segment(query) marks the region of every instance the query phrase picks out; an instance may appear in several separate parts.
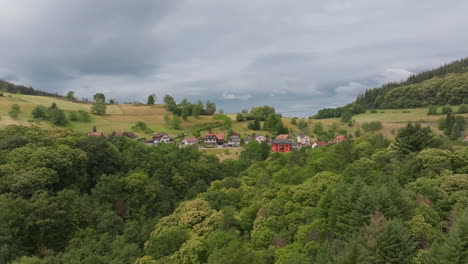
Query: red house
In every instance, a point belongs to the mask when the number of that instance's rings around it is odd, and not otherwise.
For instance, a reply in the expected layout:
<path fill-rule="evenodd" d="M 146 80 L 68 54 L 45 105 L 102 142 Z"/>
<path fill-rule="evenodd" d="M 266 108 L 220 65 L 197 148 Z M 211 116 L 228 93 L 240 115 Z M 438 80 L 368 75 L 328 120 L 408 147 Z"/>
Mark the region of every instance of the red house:
<path fill-rule="evenodd" d="M 289 139 L 273 139 L 271 143 L 272 147 L 272 151 L 278 153 L 283 153 L 290 152 L 291 150 L 292 141 Z"/>

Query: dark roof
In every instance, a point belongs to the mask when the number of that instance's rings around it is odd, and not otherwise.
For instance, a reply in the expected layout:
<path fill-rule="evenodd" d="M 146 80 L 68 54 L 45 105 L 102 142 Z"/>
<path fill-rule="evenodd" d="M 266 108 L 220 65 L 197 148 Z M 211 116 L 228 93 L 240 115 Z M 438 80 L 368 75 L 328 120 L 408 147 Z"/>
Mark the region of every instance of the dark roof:
<path fill-rule="evenodd" d="M 168 134 L 164 132 L 161 132 L 153 134 L 153 138 L 156 139 L 156 138 L 159 139 L 165 136 L 168 136 Z"/>
<path fill-rule="evenodd" d="M 292 140 L 288 139 L 275 139 L 271 141 L 271 144 L 292 144 Z"/>
<path fill-rule="evenodd" d="M 297 135 L 300 137 L 303 138 L 307 136 L 305 133 L 301 133 Z"/>

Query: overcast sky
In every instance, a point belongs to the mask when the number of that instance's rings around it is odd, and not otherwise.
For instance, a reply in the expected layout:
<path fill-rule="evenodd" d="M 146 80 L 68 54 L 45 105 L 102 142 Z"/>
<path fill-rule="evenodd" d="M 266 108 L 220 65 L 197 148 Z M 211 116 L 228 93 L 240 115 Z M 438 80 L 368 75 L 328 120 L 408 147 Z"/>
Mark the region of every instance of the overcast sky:
<path fill-rule="evenodd" d="M 90 97 L 98 91 L 122 101 L 145 101 L 148 94 L 156 93 L 161 100 L 165 93 L 173 95 L 179 102 L 182 98 L 212 100 L 229 113 L 256 105 L 270 104 L 287 116 L 307 116 L 324 107 L 335 107 L 351 102 L 359 93 L 388 81 L 399 81 L 418 71 L 435 67 L 453 60 L 468 56 L 468 0 L 441 0 L 328 0 L 324 1 L 304 0 L 287 1 L 281 0 L 150 0 L 146 1 L 90 0 L 71 1 L 55 0 L 0 0 L 0 78 L 46 91 L 62 93 L 72 90 L 80 97 Z"/>

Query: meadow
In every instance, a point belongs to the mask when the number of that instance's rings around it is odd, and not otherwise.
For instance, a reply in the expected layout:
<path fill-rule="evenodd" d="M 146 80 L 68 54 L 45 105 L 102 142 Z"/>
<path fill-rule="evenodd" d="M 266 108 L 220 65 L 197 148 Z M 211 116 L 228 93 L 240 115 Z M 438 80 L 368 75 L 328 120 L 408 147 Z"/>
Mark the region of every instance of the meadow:
<path fill-rule="evenodd" d="M 138 121 L 144 121 L 148 127 L 156 132 L 165 132 L 172 136 L 185 134 L 189 136 L 194 129 L 207 124 L 213 124 L 219 121 L 210 116 L 188 117 L 188 121 L 183 121 L 180 130 L 173 129 L 165 125 L 164 116 L 168 115 L 172 117 L 172 113 L 166 110 L 163 105 L 125 104 L 107 105 L 107 114 L 102 116 L 92 115 L 91 122 L 69 122 L 65 127 L 76 131 L 85 133 L 91 131 L 94 125 L 100 131 L 107 133 L 122 131 L 131 131 L 131 127 Z M 438 121 L 443 115 L 427 116 L 427 108 L 415 108 L 411 109 L 381 109 L 374 113 L 368 112 L 353 116 L 354 123 L 352 127 L 340 122 L 339 118 L 319 119 L 304 119 L 309 127 L 304 131 L 313 137 L 313 128 L 316 123 L 321 123 L 326 130 L 334 126 L 353 134 L 366 122 L 378 121 L 382 123 L 382 129 L 378 131 L 392 139 L 400 128 L 404 127 L 408 122 L 420 122 L 425 126 L 431 127 L 436 133 L 441 134 L 437 127 Z M 49 121 L 32 120 L 31 112 L 37 105 L 50 106 L 53 102 L 66 113 L 79 110 L 89 111 L 92 104 L 75 102 L 58 98 L 6 93 L 4 97 L 0 97 L 0 128 L 11 124 L 24 125 L 37 125 L 43 127 L 53 126 Z M 239 133 L 244 137 L 253 133 L 267 135 L 268 131 L 253 131 L 247 128 L 248 121 L 240 122 L 235 121 L 235 114 L 229 114 L 232 120 L 232 131 Z M 12 104 L 18 104 L 22 109 L 18 119 L 13 119 L 7 115 Z M 288 127 L 292 134 L 297 134 L 301 132 L 297 126 L 291 124 L 292 118 L 283 118 L 284 124 Z M 213 129 L 214 132 L 223 133 L 228 131 L 223 127 Z M 136 133 L 142 137 L 150 137 L 142 133 Z M 462 115 L 468 118 L 468 113 Z M 230 153 L 223 156 L 232 156 Z M 221 157 L 221 152 L 216 154 Z M 455 105 L 454 111 L 458 110 Z"/>

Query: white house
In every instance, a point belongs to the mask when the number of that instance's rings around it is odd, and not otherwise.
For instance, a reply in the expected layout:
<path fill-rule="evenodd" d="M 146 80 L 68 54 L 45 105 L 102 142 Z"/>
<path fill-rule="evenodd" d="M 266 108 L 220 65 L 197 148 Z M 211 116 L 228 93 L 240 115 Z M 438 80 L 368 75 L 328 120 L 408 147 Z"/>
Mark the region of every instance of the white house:
<path fill-rule="evenodd" d="M 197 145 L 198 143 L 198 142 L 197 138 L 193 137 L 188 137 L 190 138 L 184 138 L 184 139 L 180 141 L 180 146 L 183 147 L 191 145 Z"/>
<path fill-rule="evenodd" d="M 311 141 L 310 143 L 310 137 L 307 135 L 303 133 L 300 133 L 296 138 L 298 143 L 302 144 L 303 145 L 310 145 Z"/>
<path fill-rule="evenodd" d="M 241 143 L 241 139 L 240 135 L 234 132 L 229 136 L 227 145 L 230 146 L 235 147 L 239 147 Z"/>
<path fill-rule="evenodd" d="M 159 144 L 160 143 L 172 143 L 172 139 L 169 137 L 167 133 L 161 132 L 159 133 L 153 134 L 153 141 L 155 145 Z"/>

